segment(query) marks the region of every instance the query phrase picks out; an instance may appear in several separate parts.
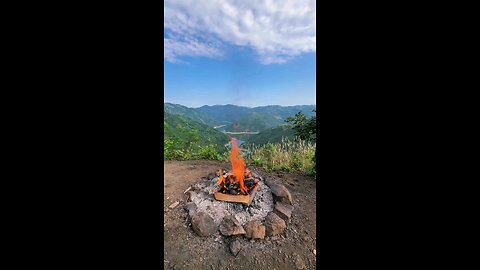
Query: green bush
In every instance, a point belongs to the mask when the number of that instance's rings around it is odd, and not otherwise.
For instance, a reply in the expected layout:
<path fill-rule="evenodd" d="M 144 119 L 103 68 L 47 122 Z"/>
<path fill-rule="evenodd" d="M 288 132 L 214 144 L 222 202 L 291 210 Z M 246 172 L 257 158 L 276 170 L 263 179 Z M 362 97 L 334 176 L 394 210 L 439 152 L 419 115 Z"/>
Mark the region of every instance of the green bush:
<path fill-rule="evenodd" d="M 253 165 L 260 166 L 264 166 L 264 161 L 262 157 L 260 156 L 256 156 L 251 158 L 253 159 L 251 160 Z"/>
<path fill-rule="evenodd" d="M 164 142 L 164 160 L 190 160 L 194 159 L 201 160 L 199 159 L 221 160 L 225 159 L 223 155 L 217 151 L 218 146 L 214 144 L 203 146 L 198 146 L 195 140 L 195 134 L 191 141 L 181 143 L 177 140 L 165 139 Z"/>
<path fill-rule="evenodd" d="M 198 148 L 194 154 L 194 159 L 205 159 L 216 160 L 220 160 L 223 158 L 216 150 L 216 146 L 213 144 L 210 145 L 201 147 L 198 147 Z"/>
<path fill-rule="evenodd" d="M 165 159 L 170 159 L 173 148 L 174 141 L 166 139 L 165 141 L 164 139 L 164 155 Z"/>
<path fill-rule="evenodd" d="M 295 135 L 301 139 L 304 140 L 315 141 L 316 139 L 316 116 L 312 116 L 311 118 L 307 118 L 302 112 L 298 112 L 294 117 L 288 117 L 285 121 L 285 122 L 294 124 L 293 125 L 293 129 L 295 130 Z M 313 112 L 316 112 L 316 109 L 314 109 Z"/>

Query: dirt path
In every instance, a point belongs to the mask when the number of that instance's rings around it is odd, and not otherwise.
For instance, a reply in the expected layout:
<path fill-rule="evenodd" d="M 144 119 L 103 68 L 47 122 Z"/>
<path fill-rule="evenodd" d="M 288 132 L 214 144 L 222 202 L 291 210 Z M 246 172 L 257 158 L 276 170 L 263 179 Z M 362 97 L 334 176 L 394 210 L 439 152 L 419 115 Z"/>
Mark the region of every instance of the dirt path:
<path fill-rule="evenodd" d="M 265 178 L 283 183 L 290 190 L 293 200 L 294 211 L 285 231 L 282 237 L 267 237 L 263 240 L 251 241 L 243 237 L 238 238 L 244 247 L 236 257 L 229 252 L 229 244 L 232 239 L 224 236 L 213 236 L 206 238 L 202 238 L 196 235 L 189 226 L 187 214 L 183 207 L 186 201 L 186 197 L 183 193 L 188 187 L 221 168 L 230 169 L 229 163 L 214 161 L 164 161 L 164 223 L 164 263 L 165 269 L 267 269 L 271 270 L 316 269 L 316 259 L 313 251 L 316 247 L 316 189 L 315 180 L 311 177 L 296 174 L 284 173 L 268 173 L 258 168 L 253 169 Z M 172 210 L 168 206 L 177 201 L 181 203 Z"/>

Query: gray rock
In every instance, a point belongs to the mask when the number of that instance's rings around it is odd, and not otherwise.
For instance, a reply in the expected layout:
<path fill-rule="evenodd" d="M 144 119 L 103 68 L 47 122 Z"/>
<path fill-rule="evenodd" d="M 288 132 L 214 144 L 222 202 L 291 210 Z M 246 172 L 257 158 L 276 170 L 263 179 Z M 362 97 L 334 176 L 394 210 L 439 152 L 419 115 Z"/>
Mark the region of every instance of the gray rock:
<path fill-rule="evenodd" d="M 206 213 L 204 212 L 197 212 L 192 215 L 191 218 L 192 229 L 200 236 L 205 237 L 210 235 L 216 232 L 217 231 L 217 227 L 212 217 Z"/>
<path fill-rule="evenodd" d="M 265 182 L 270 188 L 275 202 L 281 202 L 286 203 L 292 205 L 292 198 L 290 193 L 286 187 L 282 184 L 273 182 L 274 181 L 269 180 Z"/>
<path fill-rule="evenodd" d="M 219 228 L 222 235 L 229 236 L 235 235 L 246 234 L 245 230 L 243 228 L 238 220 L 232 215 L 228 215 L 223 218 Z"/>
<path fill-rule="evenodd" d="M 276 214 L 286 222 L 290 221 L 291 215 L 292 215 L 293 207 L 294 206 L 290 205 L 280 202 L 276 202 L 274 210 L 273 210 L 275 214 Z"/>
<path fill-rule="evenodd" d="M 256 221 L 250 221 L 245 224 L 246 237 L 250 239 L 264 239 L 265 235 L 265 231 L 266 229 L 264 225 L 262 225 L 260 221 L 254 220 Z"/>
<path fill-rule="evenodd" d="M 283 232 L 286 227 L 285 221 L 278 216 L 278 215 L 273 212 L 270 212 L 267 216 L 265 220 L 266 233 L 268 236 L 272 236 L 277 235 L 283 233 Z"/>
<path fill-rule="evenodd" d="M 270 187 L 276 183 L 269 178 L 266 178 L 268 179 L 264 179 L 266 180 L 264 181 L 266 185 Z"/>
<path fill-rule="evenodd" d="M 200 184 L 196 184 L 192 186 L 192 191 L 200 191 L 201 189 L 201 188 Z"/>
<path fill-rule="evenodd" d="M 188 212 L 190 217 L 194 214 L 197 209 L 197 205 L 193 202 L 189 202 L 184 205 L 184 209 Z"/>
<path fill-rule="evenodd" d="M 230 243 L 230 249 L 231 253 L 235 256 L 239 253 L 242 248 L 242 246 L 239 240 L 235 240 Z"/>
<path fill-rule="evenodd" d="M 195 191 L 191 190 L 185 193 L 187 196 L 187 202 L 192 202 L 195 198 L 197 195 L 197 193 Z"/>

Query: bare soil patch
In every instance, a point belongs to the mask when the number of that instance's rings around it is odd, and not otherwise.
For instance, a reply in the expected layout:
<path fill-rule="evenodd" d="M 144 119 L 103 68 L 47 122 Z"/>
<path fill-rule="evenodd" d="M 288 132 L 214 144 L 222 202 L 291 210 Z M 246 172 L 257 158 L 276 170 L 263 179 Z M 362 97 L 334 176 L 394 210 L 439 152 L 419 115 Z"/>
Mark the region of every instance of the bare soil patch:
<path fill-rule="evenodd" d="M 230 168 L 230 164 L 226 162 L 201 160 L 203 161 L 164 161 L 164 265 L 165 269 L 267 269 L 271 270 L 294 269 L 316 269 L 316 259 L 313 251 L 316 247 L 316 183 L 314 178 L 304 175 L 280 172 L 268 173 L 260 168 L 253 167 L 256 172 L 266 179 L 279 182 L 287 187 L 292 196 L 294 210 L 283 234 L 279 236 L 269 237 L 259 240 L 249 240 L 242 236 L 236 237 L 226 237 L 219 234 L 215 234 L 209 237 L 200 237 L 191 229 L 188 218 L 188 213 L 183 208 L 187 201 L 187 195 L 183 194 L 187 188 L 214 173 L 221 167 L 225 169 Z M 236 240 L 235 247 L 241 246 L 241 249 L 236 256 L 232 255 L 229 245 Z M 178 201 L 179 205 L 172 209 L 168 207 Z"/>

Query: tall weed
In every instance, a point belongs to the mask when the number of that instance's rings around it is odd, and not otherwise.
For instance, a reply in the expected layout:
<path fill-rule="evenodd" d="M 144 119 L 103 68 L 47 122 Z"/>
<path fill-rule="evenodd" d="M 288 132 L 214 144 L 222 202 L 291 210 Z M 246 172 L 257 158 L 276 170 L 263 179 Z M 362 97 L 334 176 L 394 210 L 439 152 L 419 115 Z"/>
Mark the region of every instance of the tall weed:
<path fill-rule="evenodd" d="M 260 166 L 269 171 L 278 170 L 293 172 L 299 172 L 311 175 L 316 175 L 316 164 L 315 153 L 316 143 L 298 139 L 294 140 L 284 139 L 279 143 L 274 144 L 270 143 L 260 146 L 252 145 L 246 149 L 252 153 L 248 161 L 248 162 L 254 165 Z"/>

